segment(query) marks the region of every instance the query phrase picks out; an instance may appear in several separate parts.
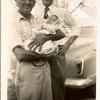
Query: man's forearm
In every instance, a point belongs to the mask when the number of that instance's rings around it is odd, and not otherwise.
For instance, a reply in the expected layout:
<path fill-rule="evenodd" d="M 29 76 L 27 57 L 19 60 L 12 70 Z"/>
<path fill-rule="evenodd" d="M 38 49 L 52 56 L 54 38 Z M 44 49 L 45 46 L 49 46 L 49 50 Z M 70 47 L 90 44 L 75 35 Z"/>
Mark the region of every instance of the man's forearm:
<path fill-rule="evenodd" d="M 48 38 L 53 41 L 55 41 L 61 39 L 65 37 L 65 35 L 59 28 L 57 31 L 56 29 L 56 34 L 48 34 Z"/>
<path fill-rule="evenodd" d="M 78 36 L 71 36 L 66 42 L 64 48 L 65 46 L 65 52 L 68 50 L 71 45 L 76 39 Z"/>
<path fill-rule="evenodd" d="M 34 52 L 28 51 L 27 51 L 23 48 L 19 46 L 18 46 L 14 48 L 13 51 L 18 61 L 19 60 L 21 62 L 31 62 L 35 60 L 41 59 L 45 58 L 43 56 Z"/>
<path fill-rule="evenodd" d="M 61 48 L 59 45 L 59 51 L 60 49 L 59 54 L 65 54 L 67 52 L 71 45 L 75 40 L 78 36 L 71 36 L 65 43 L 64 45 L 61 45 Z"/>

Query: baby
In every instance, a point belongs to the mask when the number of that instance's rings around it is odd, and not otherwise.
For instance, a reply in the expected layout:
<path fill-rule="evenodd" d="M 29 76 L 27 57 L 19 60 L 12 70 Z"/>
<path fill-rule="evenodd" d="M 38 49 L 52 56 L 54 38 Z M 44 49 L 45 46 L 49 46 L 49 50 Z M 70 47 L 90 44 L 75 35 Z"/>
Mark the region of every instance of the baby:
<path fill-rule="evenodd" d="M 66 25 L 64 21 L 61 21 L 61 19 L 59 19 L 57 15 L 51 15 L 47 20 L 46 24 L 42 25 L 42 27 L 40 28 L 50 31 L 48 32 L 54 33 L 55 29 L 59 28 L 63 33 L 65 33 L 66 36 L 70 36 L 68 35 L 71 34 L 71 27 L 70 27 L 67 25 Z"/>
<path fill-rule="evenodd" d="M 29 39 L 25 41 L 25 49 L 28 50 L 34 51 L 39 54 L 48 54 L 54 51 L 55 49 L 58 53 L 58 45 L 61 45 L 57 43 L 56 44 L 56 40 L 55 42 L 50 40 L 49 40 L 43 44 L 41 50 L 39 50 L 39 47 L 34 46 L 31 48 L 29 48 L 29 44 L 33 41 L 35 36 L 38 34 L 55 34 L 56 33 L 56 29 L 59 29 L 66 34 L 68 34 L 69 35 L 71 31 L 71 27 L 70 29 L 64 22 L 61 22 L 59 18 L 57 17 L 59 16 L 53 15 L 52 15 L 47 19 L 46 24 L 41 25 L 41 28 L 38 30 L 33 30 L 34 33 L 36 33 L 32 35 L 34 36 Z"/>

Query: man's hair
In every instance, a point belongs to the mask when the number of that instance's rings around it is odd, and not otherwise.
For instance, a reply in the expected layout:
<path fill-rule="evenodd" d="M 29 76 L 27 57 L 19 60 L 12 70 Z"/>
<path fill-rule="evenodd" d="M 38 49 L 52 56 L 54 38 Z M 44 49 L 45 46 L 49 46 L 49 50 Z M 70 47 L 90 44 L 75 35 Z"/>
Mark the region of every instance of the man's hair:
<path fill-rule="evenodd" d="M 48 7 L 52 5 L 53 1 L 54 0 L 42 0 L 43 5 L 46 7 Z"/>

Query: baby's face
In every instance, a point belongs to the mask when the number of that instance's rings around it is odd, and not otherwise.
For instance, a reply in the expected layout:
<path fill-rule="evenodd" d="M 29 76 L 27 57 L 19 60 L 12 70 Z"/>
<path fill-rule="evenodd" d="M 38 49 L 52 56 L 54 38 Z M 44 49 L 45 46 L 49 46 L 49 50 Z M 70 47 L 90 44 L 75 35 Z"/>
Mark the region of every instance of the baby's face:
<path fill-rule="evenodd" d="M 55 23 L 58 19 L 58 17 L 54 15 L 53 15 L 49 17 L 47 21 L 47 23 L 51 24 Z"/>

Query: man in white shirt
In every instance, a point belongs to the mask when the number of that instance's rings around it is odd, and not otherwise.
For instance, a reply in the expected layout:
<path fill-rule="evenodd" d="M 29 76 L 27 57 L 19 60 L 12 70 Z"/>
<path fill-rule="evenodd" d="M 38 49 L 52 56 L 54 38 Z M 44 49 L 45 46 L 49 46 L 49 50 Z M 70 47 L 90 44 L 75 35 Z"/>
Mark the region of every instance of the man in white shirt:
<path fill-rule="evenodd" d="M 16 65 L 10 65 L 12 66 L 11 71 L 12 73 L 13 66 L 17 69 L 15 69 L 16 73 L 15 78 L 15 82 L 17 97 L 18 100 L 52 100 L 51 80 L 50 72 L 50 68 L 47 60 L 44 59 L 48 56 L 44 55 L 40 55 L 36 53 L 29 51 L 25 50 L 23 46 L 24 41 L 32 36 L 33 32 L 32 29 L 38 29 L 39 27 L 39 23 L 42 21 L 39 21 L 36 19 L 34 17 L 31 13 L 31 11 L 34 6 L 36 1 L 34 0 L 15 0 L 19 10 L 12 14 L 14 15 L 9 17 L 11 17 L 11 21 L 10 19 L 8 25 L 8 40 L 9 56 L 10 61 L 11 59 L 11 64 L 13 60 L 15 63 L 17 59 L 17 68 Z M 48 40 L 48 37 L 52 39 L 53 39 L 52 35 L 46 37 L 42 34 L 43 35 L 37 35 L 39 36 L 35 37 L 35 43 L 39 45 L 38 46 L 43 44 L 44 42 Z M 63 37 L 60 36 L 59 38 L 59 33 L 56 38 L 58 39 Z M 44 84 L 45 82 L 45 88 L 43 88 Z M 12 53 L 14 52 L 14 54 Z M 15 56 L 13 55 L 15 54 Z M 14 57 L 16 56 L 16 58 Z M 12 51 L 13 49 L 13 52 Z"/>

